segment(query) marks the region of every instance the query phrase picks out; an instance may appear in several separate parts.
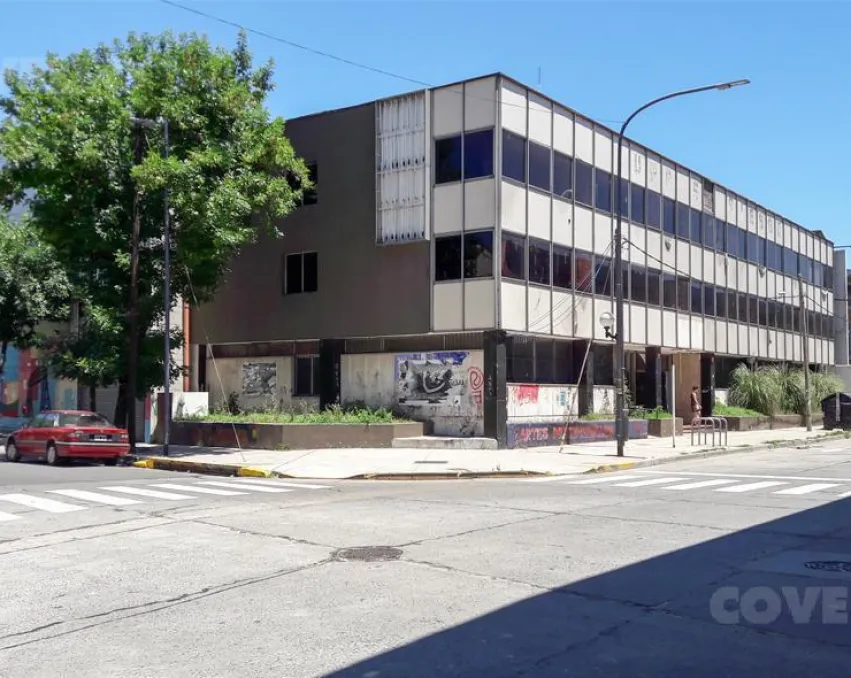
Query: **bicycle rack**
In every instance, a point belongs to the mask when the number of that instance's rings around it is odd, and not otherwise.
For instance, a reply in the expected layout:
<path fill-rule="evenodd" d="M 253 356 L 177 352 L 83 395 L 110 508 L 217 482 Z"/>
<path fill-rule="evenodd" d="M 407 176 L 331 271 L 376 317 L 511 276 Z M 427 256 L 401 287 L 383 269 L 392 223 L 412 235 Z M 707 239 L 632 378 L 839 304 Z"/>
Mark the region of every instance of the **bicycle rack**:
<path fill-rule="evenodd" d="M 692 422 L 691 437 L 691 444 L 695 446 L 695 437 L 699 445 L 708 443 L 710 432 L 712 437 L 712 446 L 716 446 L 716 432 L 718 435 L 719 444 L 726 446 L 728 439 L 728 423 L 725 417 L 701 417 L 696 419 Z"/>

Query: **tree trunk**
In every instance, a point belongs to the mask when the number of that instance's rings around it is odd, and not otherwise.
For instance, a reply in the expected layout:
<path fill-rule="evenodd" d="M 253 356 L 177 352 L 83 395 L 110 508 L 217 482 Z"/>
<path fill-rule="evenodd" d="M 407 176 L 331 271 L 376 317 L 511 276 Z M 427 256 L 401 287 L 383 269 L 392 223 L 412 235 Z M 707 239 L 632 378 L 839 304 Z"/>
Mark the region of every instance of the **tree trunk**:
<path fill-rule="evenodd" d="M 131 240 L 131 273 L 130 290 L 128 371 L 124 391 L 124 397 L 125 417 L 127 412 L 135 412 L 135 397 L 136 391 L 140 336 L 138 295 L 139 279 L 139 245 L 141 226 L 141 198 L 138 186 L 134 186 L 133 217 Z M 144 135 L 141 128 L 137 126 L 135 138 L 135 165 L 142 163 L 144 151 Z M 135 416 L 130 416 L 126 420 L 126 427 L 130 442 L 130 453 L 135 452 L 136 433 Z"/>

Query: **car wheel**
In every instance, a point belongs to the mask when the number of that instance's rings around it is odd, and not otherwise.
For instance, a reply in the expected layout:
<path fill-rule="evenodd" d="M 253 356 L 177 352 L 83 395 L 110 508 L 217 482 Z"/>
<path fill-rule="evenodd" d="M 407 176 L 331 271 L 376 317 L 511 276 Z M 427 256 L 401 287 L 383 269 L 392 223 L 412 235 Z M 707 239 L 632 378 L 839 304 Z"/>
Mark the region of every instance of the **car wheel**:
<path fill-rule="evenodd" d="M 15 444 L 14 440 L 8 440 L 5 448 L 5 452 L 6 460 L 13 463 L 20 461 L 20 455 Z"/>
<path fill-rule="evenodd" d="M 117 458 L 107 458 L 109 459 L 104 459 L 103 462 L 105 466 L 116 466 L 118 461 Z"/>
<path fill-rule="evenodd" d="M 51 442 L 48 444 L 47 449 L 46 455 L 47 459 L 47 463 L 52 466 L 57 466 L 62 464 L 64 460 L 58 455 L 58 451 L 55 444 Z"/>

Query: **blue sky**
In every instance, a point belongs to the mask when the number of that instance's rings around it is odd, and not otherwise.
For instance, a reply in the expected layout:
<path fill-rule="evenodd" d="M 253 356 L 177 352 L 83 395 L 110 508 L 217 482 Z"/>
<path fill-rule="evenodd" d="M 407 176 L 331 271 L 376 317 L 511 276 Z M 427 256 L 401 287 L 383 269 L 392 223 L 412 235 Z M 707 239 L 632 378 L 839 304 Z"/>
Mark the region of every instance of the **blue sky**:
<path fill-rule="evenodd" d="M 630 127 L 630 136 L 810 229 L 821 229 L 838 244 L 851 244 L 851 230 L 844 198 L 851 195 L 851 174 L 846 166 L 851 155 L 851 89 L 848 84 L 851 44 L 846 35 L 851 21 L 851 3 L 787 2 L 579 2 L 391 1 L 375 2 L 178 0 L 190 7 L 309 47 L 430 84 L 441 84 L 500 70 L 585 114 L 613 126 L 644 101 L 676 89 L 747 77 L 753 84 L 726 92 L 713 92 L 666 103 L 639 117 Z M 154 0 L 74 1 L 0 0 L 0 63 L 14 66 L 53 51 L 63 55 L 131 32 L 194 31 L 207 34 L 216 44 L 233 45 L 237 29 Z M 364 70 L 251 34 L 250 45 L 258 59 L 275 58 L 278 89 L 268 103 L 273 113 L 287 117 L 348 105 L 418 88 L 410 82 Z"/>

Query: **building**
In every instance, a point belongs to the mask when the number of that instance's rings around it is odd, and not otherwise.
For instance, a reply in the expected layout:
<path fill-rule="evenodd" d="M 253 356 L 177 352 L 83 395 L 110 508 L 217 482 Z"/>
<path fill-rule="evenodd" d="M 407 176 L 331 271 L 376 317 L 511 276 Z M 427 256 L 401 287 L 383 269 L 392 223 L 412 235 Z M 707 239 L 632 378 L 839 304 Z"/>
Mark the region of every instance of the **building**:
<path fill-rule="evenodd" d="M 193 311 L 193 388 L 208 388 L 213 406 L 235 398 L 247 407 L 362 403 L 393 408 L 433 423 L 435 433 L 488 436 L 509 447 L 525 440 L 551 441 L 568 415 L 613 411 L 613 344 L 598 319 L 613 310 L 612 279 L 615 133 L 502 74 L 498 74 L 288 121 L 287 130 L 297 152 L 311 164 L 318 188 L 285 222 L 282 240 L 264 239 L 240 253 L 224 286 L 211 303 Z M 649 407 L 667 404 L 669 366 L 677 364 L 677 414 L 687 416 L 690 387 L 701 385 L 705 411 L 710 411 L 732 368 L 742 361 L 803 363 L 798 281 L 801 275 L 808 316 L 810 363 L 832 365 L 833 247 L 825 238 L 631 140 L 623 154 L 626 315 L 627 368 L 631 401 Z"/>

